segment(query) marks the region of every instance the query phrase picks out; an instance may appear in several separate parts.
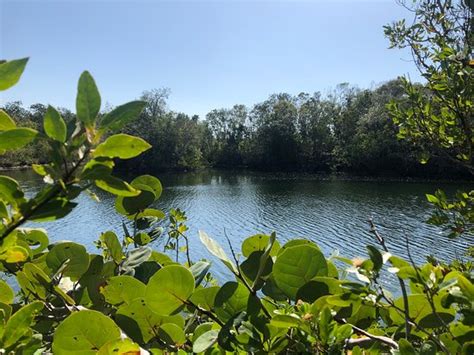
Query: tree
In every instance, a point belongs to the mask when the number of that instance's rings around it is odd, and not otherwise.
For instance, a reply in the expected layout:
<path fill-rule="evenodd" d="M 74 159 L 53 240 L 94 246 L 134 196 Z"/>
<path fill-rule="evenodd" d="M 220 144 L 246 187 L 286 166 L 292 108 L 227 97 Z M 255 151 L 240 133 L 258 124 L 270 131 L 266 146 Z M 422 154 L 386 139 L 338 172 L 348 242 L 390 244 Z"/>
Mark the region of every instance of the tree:
<path fill-rule="evenodd" d="M 409 8 L 414 14 L 414 22 L 408 26 L 404 20 L 385 26 L 385 33 L 393 47 L 410 49 L 416 66 L 426 82 L 423 86 L 413 84 L 408 78 L 402 78 L 406 98 L 401 102 L 394 101 L 388 106 L 394 120 L 399 125 L 399 137 L 409 140 L 424 150 L 423 163 L 433 154 L 442 155 L 474 174 L 474 138 L 472 130 L 474 123 L 474 65 L 473 61 L 474 29 L 474 21 L 473 17 L 474 5 L 471 1 L 441 0 L 435 1 L 421 0 Z M 441 190 L 434 195 L 429 195 L 428 199 L 438 207 L 437 212 L 429 221 L 439 225 L 445 225 L 450 231 L 450 236 L 454 237 L 466 232 L 470 233 L 474 232 L 474 192 L 466 193 L 459 193 L 458 200 L 449 202 Z"/>

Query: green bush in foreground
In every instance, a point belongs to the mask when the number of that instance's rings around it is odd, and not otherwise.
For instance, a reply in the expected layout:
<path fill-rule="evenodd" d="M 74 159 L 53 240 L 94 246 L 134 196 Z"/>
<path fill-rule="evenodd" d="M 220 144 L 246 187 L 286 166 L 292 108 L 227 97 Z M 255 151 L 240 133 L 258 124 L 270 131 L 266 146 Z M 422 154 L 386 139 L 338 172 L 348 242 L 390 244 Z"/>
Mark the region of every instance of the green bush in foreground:
<path fill-rule="evenodd" d="M 148 244 L 160 236 L 162 231 L 154 224 L 166 216 L 163 212 L 149 207 L 161 196 L 162 188 L 159 180 L 151 176 L 140 176 L 128 183 L 112 175 L 115 159 L 131 159 L 151 147 L 140 138 L 114 132 L 139 115 L 144 103 L 135 101 L 118 107 L 98 121 L 100 98 L 95 82 L 87 71 L 79 79 L 77 99 L 77 121 L 74 131 L 68 131 L 59 113 L 50 106 L 44 117 L 44 135 L 32 129 L 18 128 L 5 112 L 0 111 L 0 151 L 5 152 L 20 148 L 35 140 L 42 140 L 50 146 L 51 164 L 33 167 L 36 173 L 44 177 L 45 187 L 31 199 L 27 199 L 17 181 L 5 176 L 0 176 L 0 270 L 16 282 L 19 289 L 17 296 L 7 282 L 0 280 L 0 352 L 26 354 L 49 352 L 57 354 L 136 354 L 143 350 L 153 353 L 343 353 L 397 353 L 401 354 L 472 353 L 474 349 L 473 277 L 469 265 L 453 266 L 428 263 L 421 266 L 390 254 L 383 239 L 372 224 L 372 232 L 382 250 L 368 245 L 368 259 L 352 261 L 338 256 L 326 258 L 315 243 L 298 238 L 280 246 L 275 235 L 255 235 L 245 239 L 239 253 L 228 256 L 219 244 L 201 231 L 200 238 L 211 254 L 220 259 L 235 277 L 232 281 L 216 280 L 210 275 L 210 263 L 206 261 L 193 262 L 189 256 L 184 212 L 172 210 L 166 248 L 176 250 L 176 260 L 151 249 Z M 124 224 L 124 235 L 120 238 L 110 230 L 101 234 L 97 243 L 102 254 L 91 254 L 80 244 L 67 241 L 50 244 L 46 230 L 23 227 L 25 222 L 57 220 L 70 213 L 76 205 L 74 198 L 94 185 L 116 196 L 116 211 L 131 221 L 131 230 Z M 4 90 L 17 82 L 26 64 L 24 59 L 0 64 L 0 89 Z M 383 288 L 381 280 L 385 264 L 400 285 L 401 297 L 395 297 Z M 186 251 L 187 261 L 184 265 L 176 262 L 180 251 Z M 179 248 L 179 241 L 185 239 L 185 249 Z"/>

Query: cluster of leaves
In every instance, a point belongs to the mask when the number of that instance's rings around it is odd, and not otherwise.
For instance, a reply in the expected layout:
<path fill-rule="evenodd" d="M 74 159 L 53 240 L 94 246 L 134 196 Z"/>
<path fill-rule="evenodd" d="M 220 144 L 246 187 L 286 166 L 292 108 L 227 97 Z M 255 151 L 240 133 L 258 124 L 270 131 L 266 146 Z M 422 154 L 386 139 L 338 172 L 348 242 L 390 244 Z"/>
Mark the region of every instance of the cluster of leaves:
<path fill-rule="evenodd" d="M 419 71 L 426 81 L 426 85 L 413 84 L 408 78 L 401 78 L 405 96 L 403 100 L 393 101 L 387 106 L 399 130 L 399 137 L 410 141 L 423 150 L 422 162 L 425 163 L 433 155 L 442 155 L 474 175 L 474 138 L 473 134 L 474 102 L 474 60 L 472 56 L 474 45 L 474 3 L 469 0 L 449 0 L 437 1 L 424 0 L 413 3 L 411 9 L 416 17 L 410 26 L 404 20 L 385 26 L 385 34 L 390 39 L 392 47 L 409 48 Z M 445 225 L 451 237 L 456 237 L 462 234 L 472 235 L 472 223 L 474 219 L 473 198 L 474 192 L 460 192 L 455 200 L 449 201 L 441 190 L 434 195 L 428 195 L 428 200 L 436 206 L 437 211 L 428 222 L 438 225 Z"/>
<path fill-rule="evenodd" d="M 0 269 L 6 275 L 10 275 L 18 291 L 16 295 L 9 283 L 0 280 L 0 352 L 30 354 L 45 352 L 90 354 L 171 353 L 339 353 L 350 349 L 354 354 L 388 352 L 404 354 L 469 353 L 473 352 L 474 315 L 473 310 L 474 288 L 471 270 L 459 270 L 453 267 L 428 263 L 420 267 L 390 254 L 382 237 L 372 229 L 383 251 L 369 245 L 367 259 L 353 261 L 337 256 L 326 258 L 315 243 L 302 239 L 292 240 L 281 246 L 274 235 L 254 235 L 244 240 L 240 253 L 229 257 L 221 246 L 204 232 L 200 232 L 200 239 L 207 249 L 225 265 L 236 278 L 220 285 L 210 274 L 210 262 L 204 261 L 192 262 L 187 254 L 187 262 L 181 265 L 165 254 L 152 250 L 148 244 L 163 234 L 155 223 L 166 216 L 152 207 L 163 191 L 160 181 L 151 175 L 140 176 L 128 183 L 112 175 L 115 159 L 130 159 L 151 147 L 144 140 L 124 134 L 110 135 L 140 114 L 143 102 L 133 102 L 120 106 L 99 120 L 100 98 L 93 78 L 85 71 L 79 80 L 75 129 L 69 133 L 60 114 L 50 106 L 44 115 L 44 135 L 32 129 L 19 128 L 5 112 L 0 113 L 0 144 L 3 151 L 18 149 L 35 139 L 44 140 L 51 148 L 51 163 L 32 167 L 44 178 L 45 188 L 28 200 L 16 180 L 0 176 Z M 116 211 L 132 222 L 132 230 L 125 225 L 122 239 L 110 231 L 103 233 L 97 242 L 102 254 L 89 253 L 82 245 L 67 240 L 50 244 L 46 231 L 42 229 L 24 228 L 24 222 L 56 220 L 70 213 L 76 205 L 75 198 L 92 185 L 116 195 Z M 179 252 L 179 239 L 187 239 L 184 212 L 178 210 L 171 212 L 167 246 Z M 5 62 L 0 65 L 0 88 L 5 89 L 17 82 L 27 60 Z M 395 298 L 380 285 L 384 263 L 399 281 L 402 295 Z M 407 292 L 405 282 L 409 283 L 411 293 Z"/>

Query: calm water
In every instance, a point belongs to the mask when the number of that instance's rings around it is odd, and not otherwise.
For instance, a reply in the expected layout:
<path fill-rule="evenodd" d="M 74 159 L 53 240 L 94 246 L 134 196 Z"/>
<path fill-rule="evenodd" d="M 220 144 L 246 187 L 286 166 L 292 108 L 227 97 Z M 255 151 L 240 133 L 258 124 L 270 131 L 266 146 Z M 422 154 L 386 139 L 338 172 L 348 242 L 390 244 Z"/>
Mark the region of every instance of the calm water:
<path fill-rule="evenodd" d="M 423 195 L 434 192 L 439 187 L 452 194 L 456 189 L 473 187 L 460 184 L 393 182 L 367 182 L 323 180 L 301 176 L 277 177 L 271 175 L 208 171 L 199 173 L 173 174 L 163 174 L 159 176 L 164 186 L 163 194 L 155 206 L 166 212 L 171 208 L 179 208 L 187 212 L 192 259 L 211 257 L 200 243 L 197 232 L 200 228 L 217 240 L 228 250 L 224 235 L 228 236 L 237 250 L 242 240 L 251 235 L 276 231 L 280 242 L 297 237 L 309 238 L 318 243 L 327 256 L 337 249 L 343 255 L 350 257 L 365 256 L 365 244 L 376 244 L 368 229 L 367 219 L 371 215 L 385 237 L 392 253 L 406 255 L 405 235 L 409 238 L 412 253 L 418 261 L 422 261 L 424 255 L 431 254 L 447 260 L 462 254 L 468 243 L 464 241 L 451 241 L 442 235 L 439 229 L 424 223 L 431 211 Z M 122 217 L 114 211 L 112 196 L 97 190 L 101 202 L 97 203 L 84 194 L 78 198 L 79 205 L 70 215 L 58 222 L 41 223 L 41 227 L 47 228 L 51 240 L 73 240 L 87 245 L 93 251 L 93 241 L 98 239 L 100 233 L 111 229 L 120 234 Z M 7 173 L 19 180 L 29 195 L 39 190 L 41 181 L 32 171 L 15 171 Z M 217 275 L 224 273 L 219 263 L 215 261 L 213 269 Z M 162 250 L 163 241 L 157 241 L 155 247 Z"/>

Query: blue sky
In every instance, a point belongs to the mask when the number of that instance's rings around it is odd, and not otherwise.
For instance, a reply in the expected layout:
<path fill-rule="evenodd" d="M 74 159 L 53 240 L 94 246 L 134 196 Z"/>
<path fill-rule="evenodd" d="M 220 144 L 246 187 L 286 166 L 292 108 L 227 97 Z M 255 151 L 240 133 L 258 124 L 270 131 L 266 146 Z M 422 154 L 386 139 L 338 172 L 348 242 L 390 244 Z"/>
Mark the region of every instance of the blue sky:
<path fill-rule="evenodd" d="M 203 116 L 213 108 L 228 107 L 238 103 L 249 105 L 262 101 L 273 93 L 325 92 L 343 81 L 363 87 L 369 87 L 403 74 L 418 78 L 409 53 L 389 48 L 381 27 L 385 24 L 409 15 L 406 10 L 396 4 L 394 0 L 362 1 L 358 0 L 334 1 L 130 1 L 96 1 L 0 0 L 0 58 L 9 59 L 30 56 L 30 61 L 20 83 L 2 95 L 2 101 L 19 100 L 28 105 L 37 102 L 74 109 L 77 80 L 81 72 L 86 69 L 94 75 L 104 102 L 114 106 L 137 98 L 143 90 L 167 86 L 172 92 L 169 102 L 170 109 Z"/>

